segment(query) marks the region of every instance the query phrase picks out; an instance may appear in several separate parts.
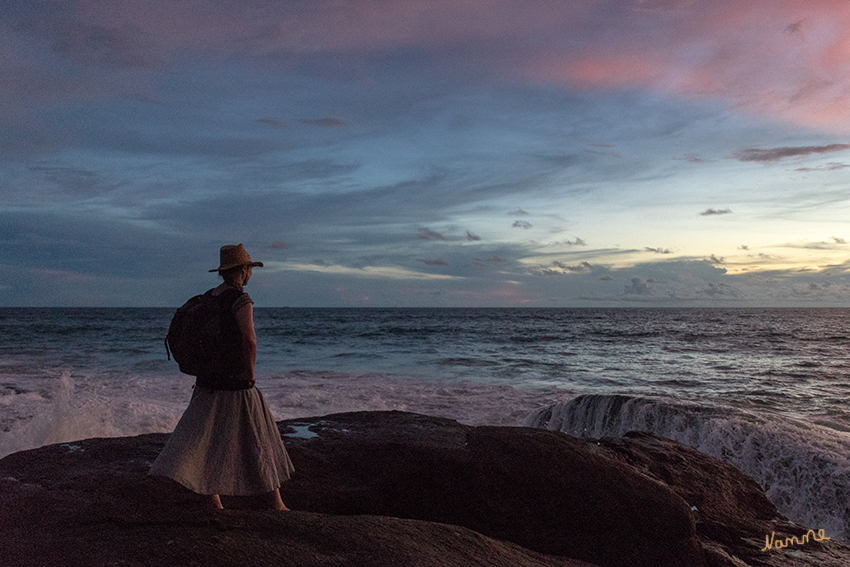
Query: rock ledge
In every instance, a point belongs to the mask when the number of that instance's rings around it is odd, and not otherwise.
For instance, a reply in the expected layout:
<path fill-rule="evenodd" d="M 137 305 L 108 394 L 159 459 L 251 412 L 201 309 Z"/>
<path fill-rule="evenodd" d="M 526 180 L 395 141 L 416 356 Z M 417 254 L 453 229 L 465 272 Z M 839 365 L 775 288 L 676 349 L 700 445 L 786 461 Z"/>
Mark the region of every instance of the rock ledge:
<path fill-rule="evenodd" d="M 814 542 L 788 549 L 763 552 L 765 534 L 775 532 L 778 539 L 807 532 L 782 517 L 753 481 L 732 467 L 672 441 L 636 432 L 621 439 L 579 440 L 560 433 L 517 427 L 469 427 L 448 419 L 401 412 L 358 412 L 279 422 L 297 473 L 281 490 L 291 513 L 251 510 L 251 499 L 224 499 L 227 511 L 207 511 L 197 496 L 179 486 L 146 476 L 147 469 L 166 441 L 167 433 L 126 438 L 92 439 L 16 453 L 0 460 L 0 556 L 8 567 L 40 565 L 142 565 L 421 566 L 706 567 L 850 565 L 850 549 L 832 541 Z"/>

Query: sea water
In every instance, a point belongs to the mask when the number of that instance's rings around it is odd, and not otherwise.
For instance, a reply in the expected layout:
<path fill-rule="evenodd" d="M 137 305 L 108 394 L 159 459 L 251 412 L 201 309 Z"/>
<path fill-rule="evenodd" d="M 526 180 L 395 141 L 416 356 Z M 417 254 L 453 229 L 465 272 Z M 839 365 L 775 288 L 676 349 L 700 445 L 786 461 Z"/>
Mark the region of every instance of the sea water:
<path fill-rule="evenodd" d="M 847 543 L 850 535 L 850 309 L 270 309 L 256 308 L 258 385 L 277 420 L 346 411 L 397 409 L 453 418 L 463 423 L 541 427 L 590 438 L 641 430 L 672 438 L 739 467 L 761 484 L 777 507 L 789 518 Z M 66 309 L 0 308 L 0 457 L 19 450 L 85 438 L 171 431 L 188 403 L 194 378 L 180 374 L 175 362 L 167 360 L 163 340 L 174 309 Z"/>

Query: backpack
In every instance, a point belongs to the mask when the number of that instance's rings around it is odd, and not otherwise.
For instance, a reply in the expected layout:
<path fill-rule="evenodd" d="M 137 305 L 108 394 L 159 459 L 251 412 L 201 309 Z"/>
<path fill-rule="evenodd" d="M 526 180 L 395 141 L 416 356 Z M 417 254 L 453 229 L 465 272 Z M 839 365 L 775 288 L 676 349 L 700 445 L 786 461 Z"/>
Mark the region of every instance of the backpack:
<path fill-rule="evenodd" d="M 172 319 L 165 341 L 166 350 L 169 360 L 173 357 L 178 364 L 180 372 L 194 376 L 213 376 L 218 372 L 222 350 L 221 311 L 220 301 L 212 295 L 212 289 L 203 294 L 194 296 L 178 309 Z"/>

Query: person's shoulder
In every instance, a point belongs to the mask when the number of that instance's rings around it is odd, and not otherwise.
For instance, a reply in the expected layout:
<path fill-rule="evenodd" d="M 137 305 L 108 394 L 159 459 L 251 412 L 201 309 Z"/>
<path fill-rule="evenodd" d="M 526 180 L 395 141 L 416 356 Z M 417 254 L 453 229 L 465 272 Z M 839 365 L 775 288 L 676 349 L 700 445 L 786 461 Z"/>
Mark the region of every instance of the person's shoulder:
<path fill-rule="evenodd" d="M 231 308 L 234 313 L 249 305 L 253 305 L 253 301 L 250 297 L 247 292 L 241 292 L 241 293 L 236 290 L 233 291 L 240 295 L 235 298 Z"/>

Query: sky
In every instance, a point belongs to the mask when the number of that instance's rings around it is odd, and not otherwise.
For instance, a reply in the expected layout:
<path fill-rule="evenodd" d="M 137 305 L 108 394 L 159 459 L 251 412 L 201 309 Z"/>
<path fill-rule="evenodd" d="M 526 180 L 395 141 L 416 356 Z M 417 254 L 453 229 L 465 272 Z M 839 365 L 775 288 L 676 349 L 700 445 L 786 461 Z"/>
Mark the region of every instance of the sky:
<path fill-rule="evenodd" d="M 844 0 L 155 0 L 2 0 L 0 15 L 0 306 L 174 306 L 216 284 L 219 246 L 241 243 L 260 262 L 247 289 L 258 307 L 374 307 L 845 306 L 850 298 L 850 34 L 850 10 Z"/>

